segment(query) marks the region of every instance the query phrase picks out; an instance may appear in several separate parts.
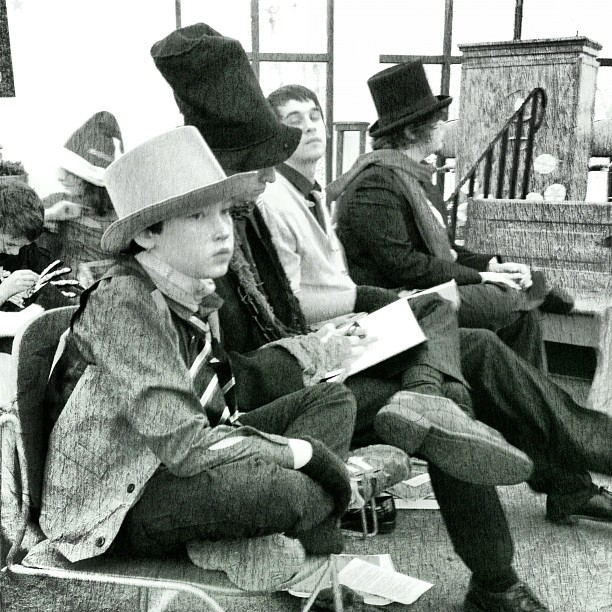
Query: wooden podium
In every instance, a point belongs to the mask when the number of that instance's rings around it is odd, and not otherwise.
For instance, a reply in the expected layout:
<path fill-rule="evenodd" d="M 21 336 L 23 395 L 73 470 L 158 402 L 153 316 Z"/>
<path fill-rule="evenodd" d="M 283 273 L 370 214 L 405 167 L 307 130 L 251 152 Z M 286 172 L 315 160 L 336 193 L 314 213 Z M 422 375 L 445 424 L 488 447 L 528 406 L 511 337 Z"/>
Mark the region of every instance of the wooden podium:
<path fill-rule="evenodd" d="M 548 104 L 544 121 L 535 137 L 534 158 L 543 153 L 551 154 L 559 160 L 556 169 L 548 174 L 534 174 L 529 190 L 541 193 L 551 184 L 558 183 L 565 185 L 568 200 L 584 200 L 586 196 L 588 165 L 590 154 L 598 62 L 595 58 L 602 45 L 584 37 L 568 38 L 514 41 L 458 45 L 463 54 L 460 101 L 460 130 L 457 151 L 457 177 L 463 177 L 472 165 L 531 90 L 536 87 L 544 88 L 548 97 Z"/>

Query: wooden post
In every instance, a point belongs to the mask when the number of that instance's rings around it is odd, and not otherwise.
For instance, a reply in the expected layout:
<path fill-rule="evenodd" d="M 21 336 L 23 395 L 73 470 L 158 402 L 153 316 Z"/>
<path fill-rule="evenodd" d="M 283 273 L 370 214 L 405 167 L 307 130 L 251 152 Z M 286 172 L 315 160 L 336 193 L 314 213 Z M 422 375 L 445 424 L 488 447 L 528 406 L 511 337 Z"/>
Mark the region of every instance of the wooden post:
<path fill-rule="evenodd" d="M 0 0 L 0 97 L 14 97 L 15 93 L 13 69 L 12 64 L 9 28 L 7 15 L 6 0 Z"/>
<path fill-rule="evenodd" d="M 534 174 L 530 189 L 541 193 L 551 183 L 561 183 L 566 187 L 568 200 L 585 200 L 586 192 L 598 64 L 596 56 L 602 45 L 584 37 L 518 41 L 459 45 L 463 55 L 462 68 L 459 148 L 457 152 L 457 176 L 462 177 L 513 113 L 518 100 L 523 100 L 535 86 L 544 88 L 548 97 L 548 104 L 545 119 L 535 138 L 534 158 L 543 153 L 550 153 L 561 161 L 552 173 L 544 175 Z"/>

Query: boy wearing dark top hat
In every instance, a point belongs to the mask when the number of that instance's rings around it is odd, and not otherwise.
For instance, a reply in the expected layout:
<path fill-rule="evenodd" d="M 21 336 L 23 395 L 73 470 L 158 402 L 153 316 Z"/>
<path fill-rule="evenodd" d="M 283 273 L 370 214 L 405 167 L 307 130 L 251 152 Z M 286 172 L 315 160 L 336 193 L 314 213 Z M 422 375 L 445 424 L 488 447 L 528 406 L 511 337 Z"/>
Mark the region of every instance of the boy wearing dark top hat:
<path fill-rule="evenodd" d="M 457 552 L 473 572 L 473 580 L 465 609 L 517 611 L 531 604 L 534 610 L 546 610 L 524 583 L 519 582 L 512 566 L 512 542 L 503 510 L 493 488 L 474 486 L 449 477 L 430 463 L 430 472 L 443 517 Z M 489 331 L 469 330 L 462 334 L 462 364 L 474 382 L 474 395 L 479 404 L 490 407 L 491 418 L 495 419 L 498 410 L 531 412 L 532 394 L 539 399 L 530 418 L 516 417 L 520 426 L 512 439 L 529 447 L 540 465 L 546 466 L 538 431 L 546 413 L 560 427 L 580 414 L 584 419 L 590 419 L 568 396 L 515 357 Z M 295 309 L 295 300 L 287 280 L 278 269 L 278 259 L 272 247 L 272 238 L 257 209 L 252 207 L 242 212 L 244 231 L 240 236 L 244 257 L 235 265 L 226 304 L 233 304 L 232 316 L 224 316 L 234 324 L 223 326 L 237 346 L 254 348 L 268 341 L 305 331 L 304 326 L 290 327 L 304 315 Z M 242 117 L 229 118 L 230 108 L 222 104 L 226 116 L 220 116 L 216 104 L 205 95 L 210 86 L 206 76 L 213 67 L 205 63 L 204 58 L 216 58 L 215 50 L 221 45 L 237 45 L 236 41 L 225 39 L 202 23 L 176 32 L 154 46 L 152 52 L 157 66 L 174 88 L 175 97 L 184 115 L 204 133 L 221 133 Z M 360 424 L 359 411 L 371 410 L 378 400 L 384 402 L 398 387 L 377 388 L 355 376 L 346 381 L 356 394 L 358 402 L 358 428 Z M 220 139 L 216 153 L 232 170 L 257 168 L 238 165 L 248 157 L 243 141 L 239 153 L 226 141 Z M 233 87 L 223 88 L 220 83 L 232 82 L 217 75 L 217 94 L 225 101 L 243 89 L 240 83 L 254 79 L 249 69 L 240 80 L 234 71 L 228 71 L 234 78 Z M 609 470 L 610 454 L 603 436 L 597 444 L 600 459 L 591 464 Z M 550 516 L 568 516 L 556 501 L 549 504 Z M 190 73 L 188 89 L 184 88 L 185 82 L 175 81 L 174 70 Z M 588 454 L 588 444 L 582 439 L 568 444 Z M 268 142 L 278 162 L 288 159 Z M 231 328 L 239 327 L 241 319 L 249 321 L 241 335 Z M 514 398 L 516 388 L 525 385 L 527 395 Z M 579 426 L 568 433 L 569 437 L 581 438 Z M 603 503 L 599 509 L 605 515 L 610 513 Z M 281 312 L 297 315 L 283 320 Z M 556 456 L 563 461 L 565 447 Z M 253 149 L 259 149 L 259 142 L 253 141 Z"/>

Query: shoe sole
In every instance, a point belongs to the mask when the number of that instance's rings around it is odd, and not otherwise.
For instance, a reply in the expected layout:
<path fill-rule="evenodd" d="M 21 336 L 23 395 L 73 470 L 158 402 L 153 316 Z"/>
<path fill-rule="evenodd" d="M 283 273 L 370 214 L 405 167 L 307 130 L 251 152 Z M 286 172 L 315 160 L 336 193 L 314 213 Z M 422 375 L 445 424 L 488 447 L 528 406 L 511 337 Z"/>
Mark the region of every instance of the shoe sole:
<path fill-rule="evenodd" d="M 375 430 L 383 440 L 412 454 L 417 450 L 430 462 L 452 477 L 478 485 L 513 485 L 523 482 L 529 478 L 533 469 L 533 463 L 523 452 L 508 444 L 500 434 L 494 434 L 492 430 L 485 425 L 466 416 L 457 425 L 450 414 L 448 428 L 437 423 L 433 424 L 425 417 L 418 414 L 416 420 L 413 412 L 405 407 L 387 406 L 378 413 L 375 420 Z M 420 446 L 410 451 L 406 449 L 406 437 L 411 440 L 411 447 L 417 439 L 421 440 Z"/>

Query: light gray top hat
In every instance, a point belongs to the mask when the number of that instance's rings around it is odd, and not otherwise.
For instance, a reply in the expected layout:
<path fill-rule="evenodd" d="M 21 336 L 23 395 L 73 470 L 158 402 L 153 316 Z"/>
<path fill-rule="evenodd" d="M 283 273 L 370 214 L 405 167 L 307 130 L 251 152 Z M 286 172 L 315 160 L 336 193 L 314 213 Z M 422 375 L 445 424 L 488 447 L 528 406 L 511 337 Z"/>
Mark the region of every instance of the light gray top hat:
<path fill-rule="evenodd" d="M 194 126 L 184 126 L 172 130 L 149 140 L 126 153 L 111 164 L 106 171 L 103 180 L 119 219 L 109 226 L 101 240 L 101 247 L 108 252 L 117 253 L 127 248 L 134 237 L 143 230 L 160 221 L 194 214 L 209 204 L 234 199 L 247 199 L 249 188 L 257 178 L 257 171 L 237 174 L 227 177 L 199 131 Z"/>

